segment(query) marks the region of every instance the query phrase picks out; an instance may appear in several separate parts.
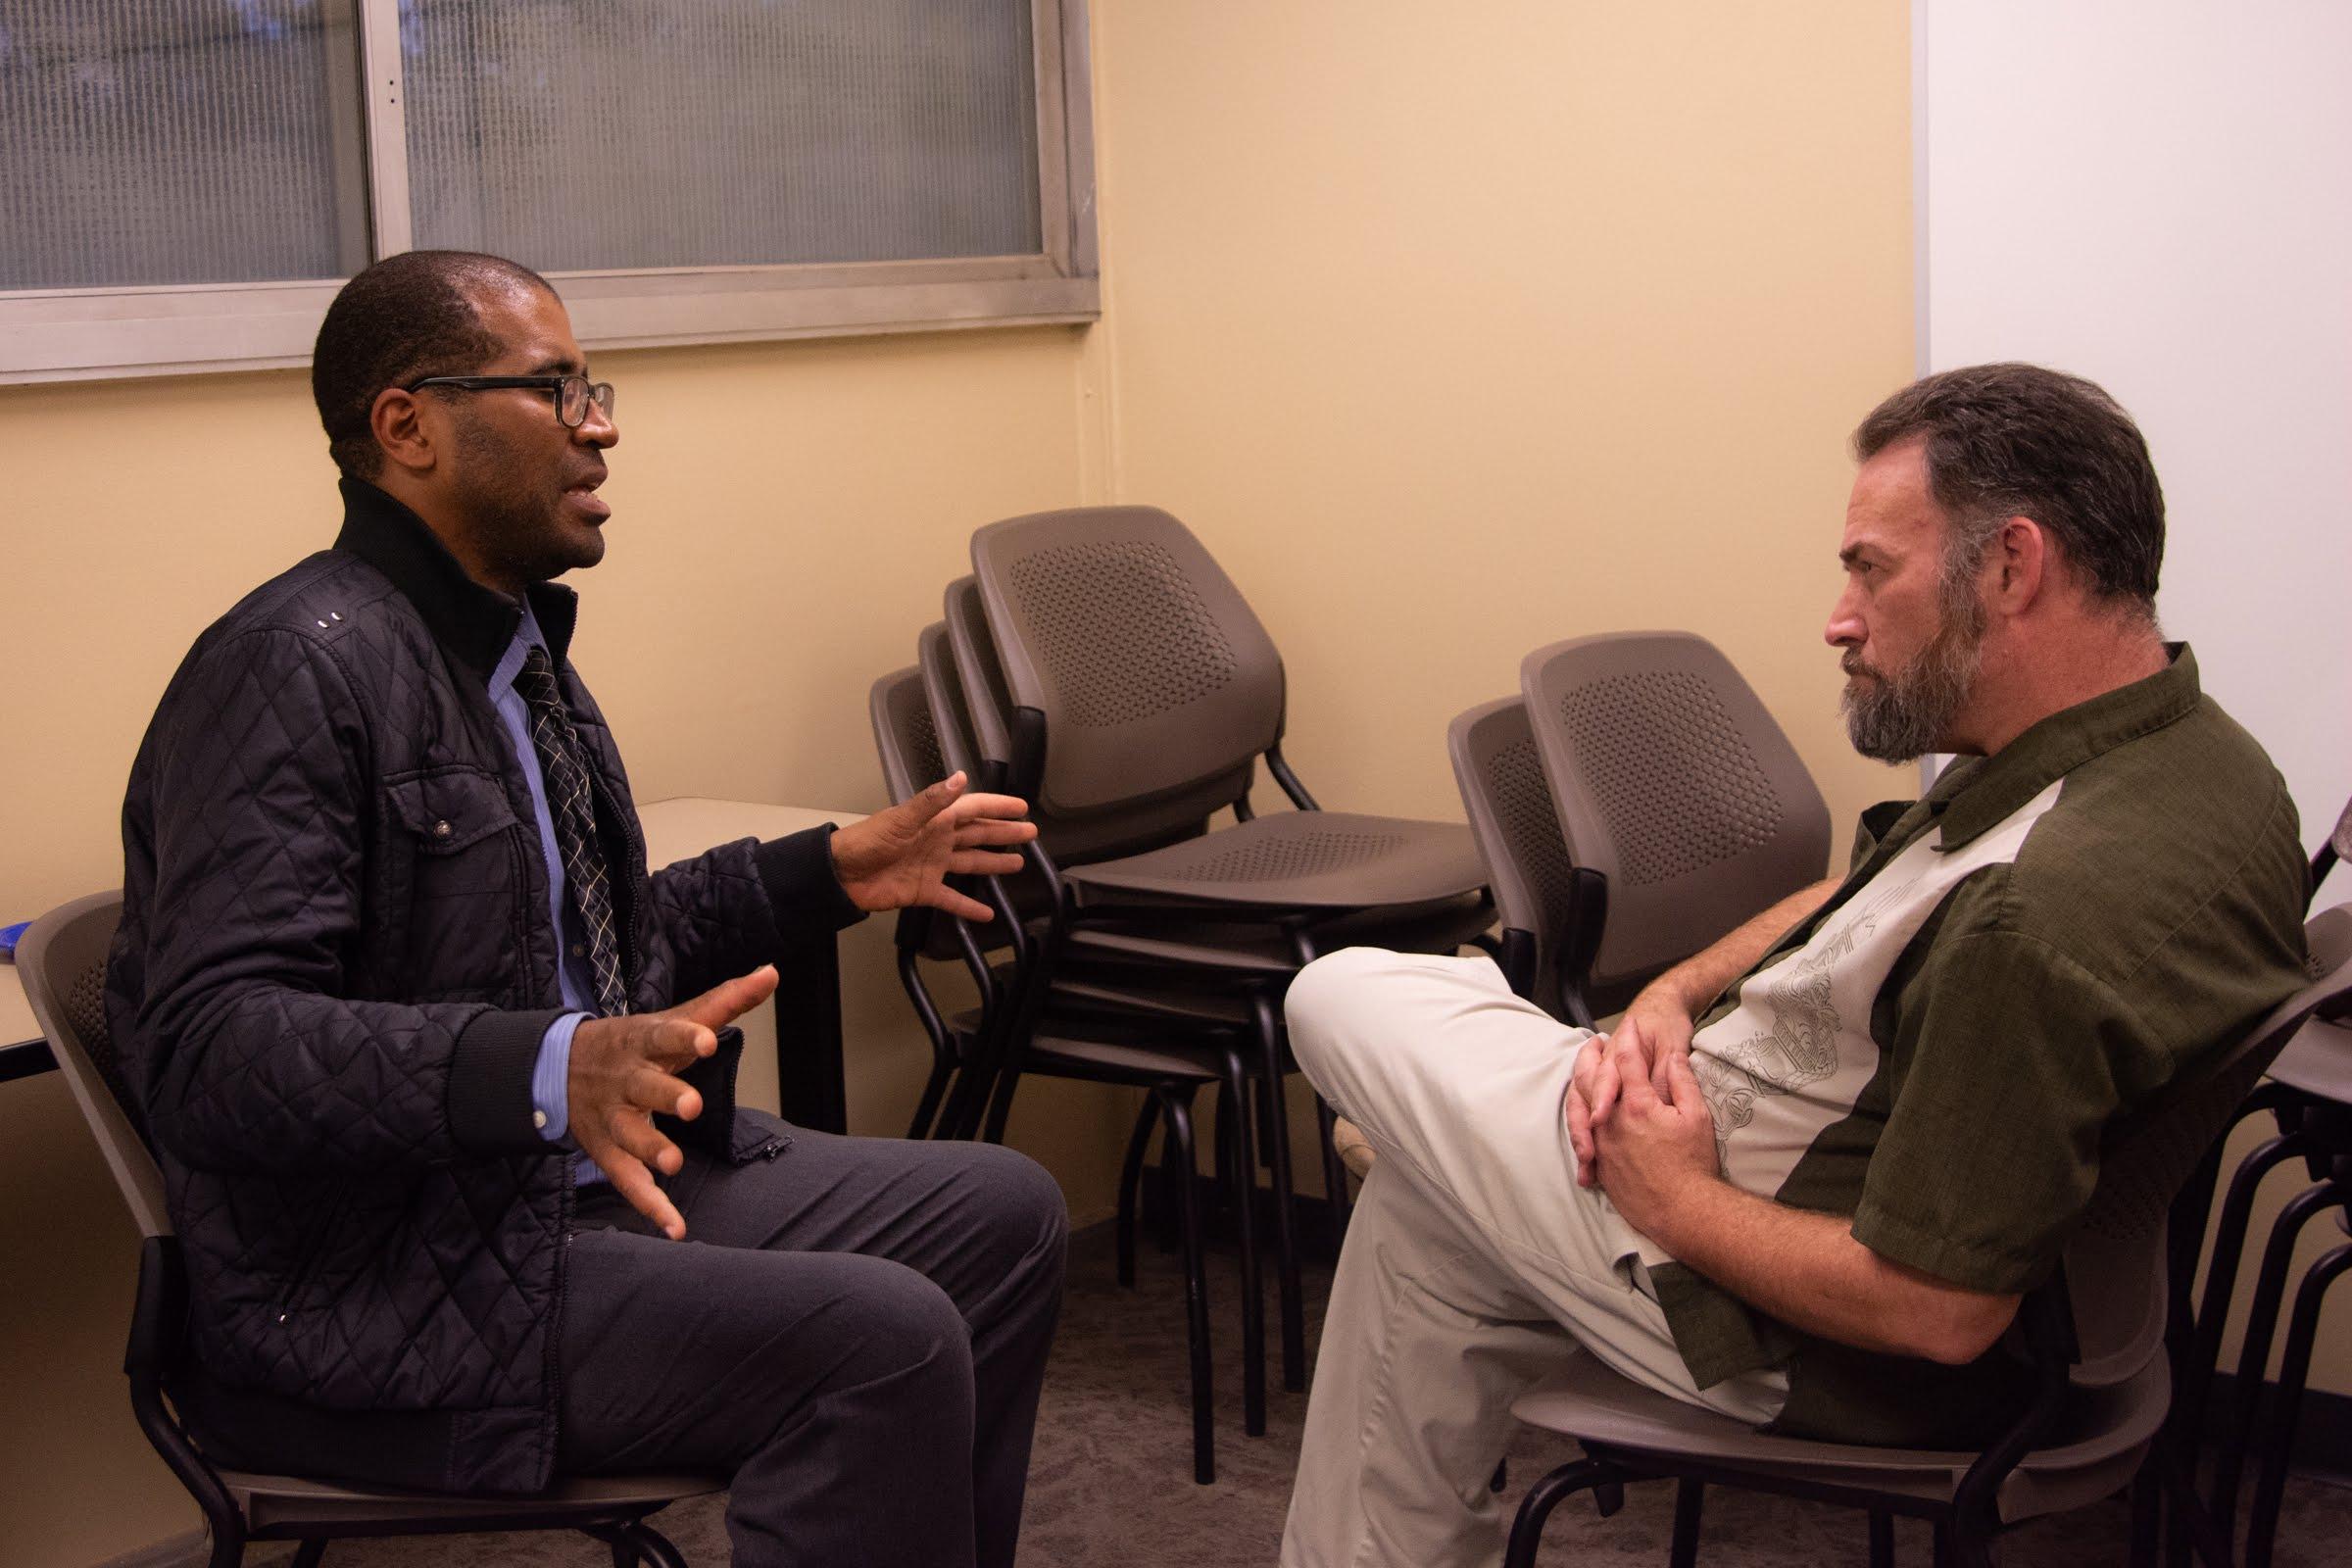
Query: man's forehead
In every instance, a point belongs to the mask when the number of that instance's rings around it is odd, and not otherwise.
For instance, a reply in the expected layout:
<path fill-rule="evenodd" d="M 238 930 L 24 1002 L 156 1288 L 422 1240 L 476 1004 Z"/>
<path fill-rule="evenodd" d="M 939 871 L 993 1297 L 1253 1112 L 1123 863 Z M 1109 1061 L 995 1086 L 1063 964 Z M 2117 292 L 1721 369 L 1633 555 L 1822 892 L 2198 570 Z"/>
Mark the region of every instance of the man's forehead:
<path fill-rule="evenodd" d="M 566 309 L 552 291 L 517 283 L 476 291 L 472 299 L 479 321 L 501 344 L 497 359 L 503 362 L 528 362 L 517 367 L 526 371 L 583 370 L 585 359 L 574 337 Z"/>
<path fill-rule="evenodd" d="M 1894 551 L 1905 551 L 1940 540 L 1944 519 L 1929 489 L 1923 444 L 1915 441 L 1888 447 L 1865 462 L 1857 471 L 1846 513 L 1840 555 L 1866 546 Z"/>

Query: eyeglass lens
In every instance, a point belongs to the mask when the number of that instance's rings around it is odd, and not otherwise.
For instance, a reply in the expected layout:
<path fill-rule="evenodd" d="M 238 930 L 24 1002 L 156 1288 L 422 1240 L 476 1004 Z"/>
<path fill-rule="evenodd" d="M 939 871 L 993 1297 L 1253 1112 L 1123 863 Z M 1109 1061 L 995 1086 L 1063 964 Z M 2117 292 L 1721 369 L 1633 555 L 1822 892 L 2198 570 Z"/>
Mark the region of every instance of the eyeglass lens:
<path fill-rule="evenodd" d="M 613 410 L 615 399 L 612 384 L 600 382 L 592 383 L 583 377 L 569 376 L 562 381 L 560 399 L 560 419 L 567 426 L 576 427 L 585 421 L 592 401 L 610 418 Z"/>

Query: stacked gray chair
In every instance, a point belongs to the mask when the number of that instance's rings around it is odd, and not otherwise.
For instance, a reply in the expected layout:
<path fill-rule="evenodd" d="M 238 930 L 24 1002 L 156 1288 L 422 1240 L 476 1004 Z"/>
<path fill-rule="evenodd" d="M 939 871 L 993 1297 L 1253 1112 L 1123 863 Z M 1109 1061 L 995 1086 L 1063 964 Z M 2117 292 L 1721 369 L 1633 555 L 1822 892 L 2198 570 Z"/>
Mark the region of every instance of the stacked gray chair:
<path fill-rule="evenodd" d="M 1522 662 L 1522 690 L 1571 862 L 1592 874 L 1578 881 L 1570 927 L 1561 936 L 1561 998 L 1566 1016 L 1583 1025 L 1622 1007 L 1647 979 L 1826 873 L 1830 845 L 1829 808 L 1806 769 L 1754 692 L 1719 651 L 1691 633 L 1639 632 L 1577 638 L 1536 650 Z"/>
<path fill-rule="evenodd" d="M 1242 1192 L 1255 1161 L 1248 1105 L 1250 1085 L 1239 1021 L 1106 990 L 1074 986 L 1062 999 L 1066 1012 L 1048 1015 L 1016 1045 L 1019 1072 L 1144 1089 L 1149 1102 L 1123 1160 L 1117 1211 L 1118 1269 L 1122 1284 L 1134 1283 L 1136 1195 L 1150 1132 L 1163 1126 L 1172 1169 L 1189 1174 L 1195 1167 L 1192 1107 L 1200 1088 L 1213 1086 L 1224 1095 L 1226 1176 Z M 1014 952 L 1010 965 L 993 966 L 969 925 L 936 909 L 908 908 L 899 915 L 897 939 L 901 979 L 932 1042 L 935 1064 L 916 1125 L 925 1130 L 947 1081 L 983 1060 L 1031 950 L 999 886 L 997 933 Z M 871 689 L 869 710 L 887 788 L 895 805 L 951 770 L 939 743 L 945 734 L 956 752 L 964 745 L 957 715 L 951 707 L 944 726 L 935 723 L 919 664 L 884 675 Z M 1213 1403 L 1204 1239 L 1195 1183 L 1172 1181 L 1185 1281 L 1196 1482 L 1214 1481 Z M 1251 1204 L 1236 1203 L 1244 1279 L 1245 1420 L 1250 1435 L 1264 1434 L 1262 1292 Z M 918 957 L 960 957 L 982 999 L 979 1007 L 945 1015 L 922 976 Z M 942 627 L 925 632 L 921 646 L 936 674 Z M 1146 1025 L 1121 1031 L 1103 1024 L 1124 1015 Z"/>
<path fill-rule="evenodd" d="M 1087 508 L 1007 519 L 975 531 L 970 547 L 982 615 L 949 614 L 958 656 L 993 654 L 995 668 L 964 684 L 973 709 L 999 701 L 1004 784 L 1029 799 L 1046 837 L 1032 858 L 1050 897 L 1030 1010 L 1073 964 L 1092 960 L 1103 937 L 1174 939 L 1211 950 L 1202 961 L 1162 963 L 1169 975 L 1250 994 L 1270 1087 L 1285 1066 L 1278 999 L 1292 972 L 1316 956 L 1355 942 L 1448 952 L 1492 921 L 1475 846 L 1461 825 L 1322 811 L 1282 757 L 1286 682 L 1273 643 L 1231 580 L 1184 525 L 1156 508 Z M 1273 1095 L 1262 1111 L 1274 1177 L 1286 1386 L 1303 1387 L 1303 1326 L 1296 1276 L 1287 1122 Z M 1261 758 L 1296 810 L 1255 815 L 1249 791 Z M 1330 1109 L 1318 1101 L 1326 1185 L 1336 1216 L 1344 1211 L 1345 1178 L 1329 1140 Z M 1272 943 L 1283 961 L 1272 973 L 1236 964 Z M 1230 808 L 1234 825 L 1203 832 L 1209 818 Z"/>
<path fill-rule="evenodd" d="M 2097 1184 L 2053 1279 L 2026 1297 L 2007 1344 L 2034 1370 L 2037 1393 L 2015 1426 L 1980 1453 L 1886 1448 L 1775 1437 L 1627 1382 L 1583 1355 L 1564 1376 L 1519 1399 L 1513 1409 L 1523 1421 L 1576 1439 L 1587 1454 L 1537 1482 L 1517 1511 L 1506 1564 L 1532 1568 L 1544 1519 L 1565 1495 L 1591 1487 L 1607 1501 L 1628 1481 L 1674 1478 L 1680 1483 L 1672 1559 L 1679 1565 L 1695 1562 L 1702 1484 L 1728 1485 L 1841 1503 L 1870 1511 L 1870 1562 L 1891 1564 L 1893 1516 L 1933 1520 L 1938 1568 L 1989 1564 L 1992 1540 L 2005 1525 L 2100 1501 L 2132 1481 L 2166 1418 L 2173 1384 L 2165 1345 L 2168 1304 L 2167 1226 L 2196 1225 L 2202 1210 L 2176 1200 L 2257 1078 L 2315 1011 L 2352 1000 L 2352 905 L 2328 910 L 2308 926 L 2314 981 L 2206 1065 L 2176 1083 L 2156 1102 L 2109 1129 Z M 2132 1562 L 2154 1562 L 2156 1502 L 2151 1484 L 2134 1485 Z"/>
<path fill-rule="evenodd" d="M 1485 861 L 1499 925 L 1495 957 L 1513 991 L 1565 1020 L 1560 975 L 1579 961 L 1561 951 L 1562 940 L 1573 930 L 1597 938 L 1597 917 L 1579 918 L 1579 907 L 1593 908 L 1598 873 L 1575 865 L 1568 854 L 1524 700 L 1514 695 L 1480 705 L 1457 715 L 1447 730 L 1449 756 L 1468 819 Z"/>
<path fill-rule="evenodd" d="M 673 1501 L 721 1490 L 721 1478 L 672 1475 L 569 1480 L 533 1497 L 467 1497 L 361 1487 L 217 1467 L 176 1418 L 169 1391 L 185 1353 L 186 1275 L 167 1207 L 161 1171 L 135 1126 L 131 1104 L 114 1055 L 102 1000 L 106 956 L 122 911 L 119 892 L 78 899 L 33 922 L 16 954 L 32 1009 L 144 1239 L 125 1366 L 138 1426 L 204 1513 L 211 1539 L 211 1568 L 239 1564 L 248 1542 L 300 1540 L 296 1568 L 313 1568 L 335 1538 L 517 1531 L 577 1530 L 610 1544 L 617 1568 L 643 1560 L 661 1568 L 683 1568 L 683 1557 L 645 1519 Z"/>

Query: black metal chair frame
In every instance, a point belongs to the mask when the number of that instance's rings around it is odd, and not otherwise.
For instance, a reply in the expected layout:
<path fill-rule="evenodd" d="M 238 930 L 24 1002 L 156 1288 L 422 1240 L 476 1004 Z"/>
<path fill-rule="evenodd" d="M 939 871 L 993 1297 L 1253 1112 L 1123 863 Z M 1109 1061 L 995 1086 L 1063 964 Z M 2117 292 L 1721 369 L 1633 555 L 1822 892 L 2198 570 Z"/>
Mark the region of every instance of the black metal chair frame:
<path fill-rule="evenodd" d="M 2176 1349 L 2176 1403 L 2166 1437 L 2166 1464 L 2175 1480 L 2173 1519 L 2180 1526 L 2168 1544 L 2168 1561 L 2185 1564 L 2188 1538 L 2215 1544 L 2218 1561 L 2230 1562 L 2248 1461 L 2257 1468 L 2242 1554 L 2247 1568 L 2269 1568 L 2321 1312 L 2331 1285 L 2352 1269 L 2352 1242 L 2333 1247 L 2312 1262 L 2294 1294 L 2278 1382 L 2265 1379 L 2297 1245 L 2309 1223 L 2331 1210 L 2352 1234 L 2352 1107 L 2272 1080 L 2250 1093 L 2230 1121 L 2230 1131 L 2250 1117 L 2270 1114 L 2278 1131 L 2242 1157 L 2223 1195 L 2204 1284 L 2192 1316 L 2187 1310 L 2196 1260 L 2194 1246 L 2173 1257 L 2176 1312 L 2185 1326 Z M 2311 1183 L 2281 1205 L 2261 1250 L 2228 1411 L 2223 1412 L 2209 1478 L 2201 1492 L 2195 1490 L 2196 1456 L 2220 1361 L 2222 1336 L 2236 1291 L 2257 1194 L 2271 1172 L 2300 1158 Z M 2198 1237 L 2219 1181 L 2219 1144 L 2196 1181 Z M 2309 866 L 2307 898 L 2313 900 L 2339 858 L 2332 841 L 2324 841 Z"/>
<path fill-rule="evenodd" d="M 986 1091 L 1027 1073 L 1144 1089 L 1148 1098 L 1123 1156 L 1116 1213 L 1117 1276 L 1122 1287 L 1135 1284 L 1137 1209 L 1143 1166 L 1153 1128 L 1164 1129 L 1162 1167 L 1177 1218 L 1186 1293 L 1195 1479 L 1202 1486 L 1214 1482 L 1213 1387 L 1205 1253 L 1192 1112 L 1199 1088 L 1213 1083 L 1227 1111 L 1218 1121 L 1217 1165 L 1220 1181 L 1232 1184 L 1242 1269 L 1245 1433 L 1254 1437 L 1266 1432 L 1261 1263 L 1249 1191 L 1256 1159 L 1250 1115 L 1253 1066 L 1235 1031 L 1170 1018 L 1152 1032 L 1177 1031 L 1203 1058 L 1199 1072 L 1177 1075 L 1031 1050 L 1034 1028 L 1017 1032 L 1006 1025 L 1009 993 L 1024 994 L 1034 952 L 1000 879 L 986 879 L 978 889 L 995 906 L 1014 952 L 1008 976 L 998 973 L 964 923 L 956 920 L 959 953 L 981 997 L 979 1016 L 962 1029 L 943 1012 L 921 974 L 920 957 L 930 947 L 932 925 L 946 916 L 928 908 L 903 911 L 898 928 L 899 973 L 934 1049 L 936 1065 L 912 1136 L 968 1136 L 970 1120 L 986 1104 L 985 1138 L 1001 1143 L 1011 1097 Z M 1075 1021 L 1114 1034 L 1121 1020 L 1105 1016 Z M 939 1104 L 938 1087 L 950 1080 L 956 1090 Z"/>

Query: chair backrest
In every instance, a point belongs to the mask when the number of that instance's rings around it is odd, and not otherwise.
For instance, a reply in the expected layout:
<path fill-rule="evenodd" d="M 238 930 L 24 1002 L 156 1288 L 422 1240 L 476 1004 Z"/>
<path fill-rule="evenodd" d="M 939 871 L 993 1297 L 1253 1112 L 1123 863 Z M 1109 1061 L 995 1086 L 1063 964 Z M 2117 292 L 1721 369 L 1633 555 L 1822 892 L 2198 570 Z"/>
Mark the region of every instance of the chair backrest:
<path fill-rule="evenodd" d="M 153 1238 L 172 1235 L 161 1171 L 137 1127 L 135 1105 L 114 1053 L 104 1003 L 104 982 L 109 950 L 122 914 L 120 890 L 77 899 L 35 921 L 21 939 L 16 956 L 30 1005 L 63 1074 L 143 1236 Z"/>
<path fill-rule="evenodd" d="M 960 767 L 970 770 L 970 761 L 950 759 L 921 662 L 881 676 L 869 691 L 869 711 L 885 785 L 894 806 Z M 930 907 L 914 906 L 900 911 L 897 928 L 901 945 L 942 961 L 961 956 L 963 940 L 956 918 Z M 919 638 L 925 661 L 944 660 L 944 628 L 935 622 Z M 994 946 L 1009 939 L 991 925 L 984 946 Z"/>
<path fill-rule="evenodd" d="M 1010 716 L 1012 702 L 990 631 L 977 578 L 968 574 L 950 583 L 944 593 L 944 649 L 951 655 L 964 719 L 963 728 L 974 746 L 972 770 L 976 779 L 981 765 L 991 762 L 1008 768 L 1011 757 Z"/>
<path fill-rule="evenodd" d="M 1032 796 L 1043 813 L 1065 816 L 1164 808 L 1172 820 L 1203 815 L 1245 794 L 1255 759 L 1279 742 L 1283 722 L 1284 672 L 1273 643 L 1231 580 L 1188 529 L 1166 513 L 1149 507 L 1107 507 L 1036 514 L 988 525 L 972 535 L 971 554 L 986 616 L 1015 714 L 1027 710 L 1044 727 L 1046 743 Z"/>
<path fill-rule="evenodd" d="M 2352 994 L 2352 905 L 2340 905 L 2316 915 L 2307 925 L 2309 983 L 2237 1041 L 2192 1071 L 2177 1078 L 2150 1104 L 2112 1127 L 2102 1152 L 2098 1182 L 2065 1252 L 2065 1273 L 2080 1350 L 2075 1382 L 2101 1387 L 2132 1377 L 2162 1346 L 2168 1301 L 2165 1280 L 2165 1229 L 2173 1201 L 2278 1053 L 2316 1010 Z"/>
<path fill-rule="evenodd" d="M 1454 717 L 1447 730 L 1448 751 L 1468 820 L 1486 865 L 1507 951 L 1512 947 L 1510 932 L 1524 932 L 1534 959 L 1528 982 L 1530 999 L 1556 1016 L 1563 1015 L 1558 984 L 1557 956 L 1572 913 L 1572 867 L 1523 698 L 1512 696 L 1479 705 Z"/>
<path fill-rule="evenodd" d="M 1827 804 L 1786 736 L 1725 656 L 1695 634 L 1639 631 L 1579 638 L 1537 649 L 1522 663 L 1522 691 L 1571 860 L 1607 878 L 1606 919 L 1591 966 L 1593 991 L 1611 997 L 1705 946 L 1790 893 L 1823 877 L 1828 866 L 1831 823 Z"/>
<path fill-rule="evenodd" d="M 943 761 L 942 749 L 918 666 L 908 666 L 879 677 L 869 691 L 869 713 L 887 792 L 893 805 L 902 803 L 953 770 Z"/>

